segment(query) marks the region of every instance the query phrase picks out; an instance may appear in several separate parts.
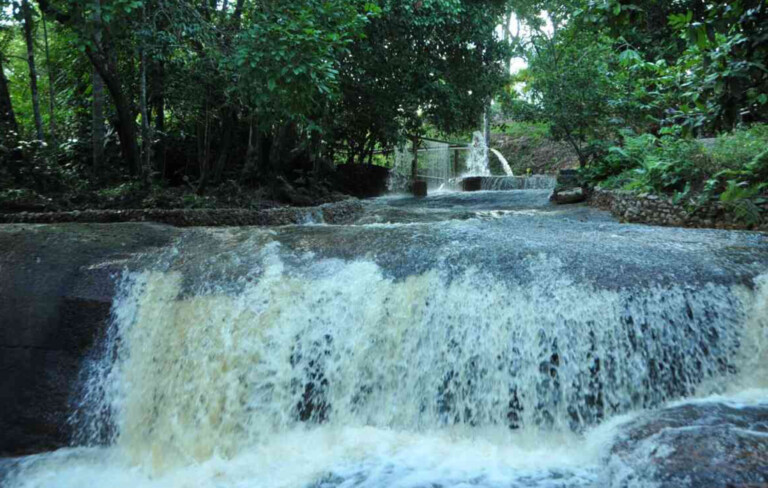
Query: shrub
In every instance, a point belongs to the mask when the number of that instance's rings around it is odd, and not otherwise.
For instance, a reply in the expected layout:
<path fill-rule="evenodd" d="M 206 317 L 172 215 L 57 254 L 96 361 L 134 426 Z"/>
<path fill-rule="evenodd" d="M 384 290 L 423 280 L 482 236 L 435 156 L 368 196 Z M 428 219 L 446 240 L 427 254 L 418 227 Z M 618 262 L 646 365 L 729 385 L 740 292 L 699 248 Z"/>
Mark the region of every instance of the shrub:
<path fill-rule="evenodd" d="M 747 129 L 742 129 L 721 135 L 716 140 L 714 146 L 710 149 L 711 163 L 715 172 L 725 169 L 737 169 L 742 168 L 750 163 L 768 147 L 768 124 L 757 124 Z"/>

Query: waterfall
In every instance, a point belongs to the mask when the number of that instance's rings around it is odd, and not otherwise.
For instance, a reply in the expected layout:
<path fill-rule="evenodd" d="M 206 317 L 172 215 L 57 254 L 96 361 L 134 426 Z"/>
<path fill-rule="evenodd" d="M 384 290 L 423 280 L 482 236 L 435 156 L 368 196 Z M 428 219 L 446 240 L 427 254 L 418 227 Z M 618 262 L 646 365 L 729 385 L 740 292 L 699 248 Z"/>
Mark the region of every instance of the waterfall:
<path fill-rule="evenodd" d="M 514 174 L 508 162 L 504 156 L 496 149 L 490 148 L 490 150 L 498 159 L 501 164 L 506 176 L 513 177 Z"/>
<path fill-rule="evenodd" d="M 519 176 L 515 177 L 503 176 L 498 176 L 486 177 L 482 179 L 482 189 L 493 191 L 524 190 L 551 190 L 556 187 L 557 181 L 555 176 L 547 175 L 531 175 L 529 176 Z"/>
<path fill-rule="evenodd" d="M 467 172 L 462 176 L 490 176 L 490 171 L 488 167 L 488 151 L 483 134 L 479 131 L 473 132 L 472 142 L 469 148 L 469 154 L 466 162 Z"/>
<path fill-rule="evenodd" d="M 456 176 L 452 158 L 452 152 L 449 144 L 430 140 L 422 140 L 418 155 L 418 177 L 426 181 L 430 190 L 444 189 L 451 185 L 451 181 Z M 407 191 L 410 187 L 412 175 L 413 149 L 406 146 L 395 148 L 394 164 L 391 171 L 388 187 L 391 192 L 400 192 Z"/>
<path fill-rule="evenodd" d="M 673 400 L 768 387 L 768 275 L 756 276 L 752 281 L 707 279 L 700 282 L 639 281 L 619 287 L 596 284 L 553 255 L 532 254 L 500 270 L 498 258 L 467 263 L 436 257 L 428 237 L 440 232 L 451 240 L 468 241 L 460 232 L 485 228 L 483 243 L 494 240 L 493 228 L 505 235 L 506 219 L 420 226 L 293 227 L 280 230 L 215 231 L 215 241 L 199 241 L 202 230 L 155 257 L 153 263 L 124 273 L 119 282 L 108 335 L 87 366 L 83 394 L 73 417 L 80 447 L 24 459 L 22 475 L 9 486 L 77 488 L 86 483 L 117 488 L 254 486 L 323 488 L 347 486 L 464 486 L 468 483 L 486 487 L 600 486 L 605 447 L 623 418 Z M 368 252 L 376 249 L 378 235 L 391 235 L 399 250 L 383 261 L 361 251 L 324 256 L 322 244 L 361 243 Z M 405 235 L 421 241 L 425 257 L 402 248 Z"/>
<path fill-rule="evenodd" d="M 450 278 L 434 270 L 400 280 L 389 279 L 373 262 L 319 262 L 309 270 L 289 269 L 273 245 L 263 251 L 259 280 L 242 282 L 239 291 L 193 286 L 178 272 L 142 272 L 126 278 L 115 306 L 113 342 L 98 367 L 91 411 L 113 413 L 86 426 L 94 435 L 105 429 L 98 422 L 112 422 L 113 441 L 137 463 L 162 467 L 219 456 L 231 457 L 307 424 L 425 432 L 455 427 L 520 431 L 555 437 L 577 431 L 619 414 L 693 394 L 698 387 L 714 379 L 713 391 L 735 380 L 737 351 L 751 319 L 749 301 L 740 290 L 714 285 L 694 291 L 683 288 L 652 288 L 641 294 L 592 289 L 545 274 L 527 286 L 511 285 L 472 270 Z"/>
<path fill-rule="evenodd" d="M 502 154 L 497 150 L 486 146 L 486 142 L 484 136 L 479 130 L 473 133 L 472 143 L 469 147 L 469 155 L 467 159 L 467 171 L 463 176 L 467 177 L 472 176 L 491 176 L 490 170 L 488 166 L 488 151 L 492 152 L 497 158 L 501 164 L 506 176 L 512 177 L 514 174 L 509 164 Z"/>

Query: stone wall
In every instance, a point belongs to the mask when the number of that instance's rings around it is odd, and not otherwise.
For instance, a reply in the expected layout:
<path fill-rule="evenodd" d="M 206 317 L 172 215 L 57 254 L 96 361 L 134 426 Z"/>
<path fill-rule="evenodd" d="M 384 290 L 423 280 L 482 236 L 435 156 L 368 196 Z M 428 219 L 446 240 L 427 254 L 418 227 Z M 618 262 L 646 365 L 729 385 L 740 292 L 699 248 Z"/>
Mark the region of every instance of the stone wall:
<path fill-rule="evenodd" d="M 737 229 L 747 229 L 746 225 L 738 221 L 729 209 L 719 202 L 713 202 L 689 211 L 684 205 L 674 203 L 672 199 L 650 194 L 636 194 L 626 191 L 595 188 L 591 192 L 589 200 L 590 205 L 607 210 L 622 221 L 654 225 L 702 228 Z M 764 216 L 763 223 L 754 230 L 768 231 L 768 222 Z M 768 204 L 763 207 L 763 215 L 768 215 Z"/>

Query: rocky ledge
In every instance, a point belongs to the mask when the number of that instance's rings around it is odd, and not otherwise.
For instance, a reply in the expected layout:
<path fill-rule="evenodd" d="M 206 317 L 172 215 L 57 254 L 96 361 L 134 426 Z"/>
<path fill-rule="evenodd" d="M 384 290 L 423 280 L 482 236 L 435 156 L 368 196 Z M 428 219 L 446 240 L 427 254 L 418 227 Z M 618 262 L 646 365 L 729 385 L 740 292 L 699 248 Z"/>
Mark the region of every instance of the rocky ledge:
<path fill-rule="evenodd" d="M 349 224 L 363 214 L 363 205 L 357 199 L 349 199 L 313 207 L 284 207 L 262 210 L 224 209 L 143 209 L 113 210 L 93 210 L 58 212 L 25 212 L 0 214 L 0 223 L 27 223 L 42 224 L 75 222 L 80 223 L 149 222 L 161 223 L 181 227 L 206 226 L 275 226 L 308 223 Z"/>

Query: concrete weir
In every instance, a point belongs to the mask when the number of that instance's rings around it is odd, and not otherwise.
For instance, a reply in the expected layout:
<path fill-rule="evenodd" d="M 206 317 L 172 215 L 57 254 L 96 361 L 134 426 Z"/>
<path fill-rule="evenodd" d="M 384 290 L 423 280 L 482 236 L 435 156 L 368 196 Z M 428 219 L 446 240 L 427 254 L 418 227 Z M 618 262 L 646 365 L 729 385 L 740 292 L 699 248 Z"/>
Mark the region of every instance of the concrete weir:
<path fill-rule="evenodd" d="M 520 190 L 531 190 L 554 189 L 556 185 L 556 177 L 548 175 L 532 175 L 528 176 L 466 176 L 461 179 L 461 187 L 462 191 L 477 191 L 484 190 L 497 191 Z"/>

